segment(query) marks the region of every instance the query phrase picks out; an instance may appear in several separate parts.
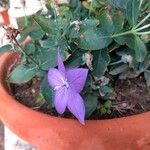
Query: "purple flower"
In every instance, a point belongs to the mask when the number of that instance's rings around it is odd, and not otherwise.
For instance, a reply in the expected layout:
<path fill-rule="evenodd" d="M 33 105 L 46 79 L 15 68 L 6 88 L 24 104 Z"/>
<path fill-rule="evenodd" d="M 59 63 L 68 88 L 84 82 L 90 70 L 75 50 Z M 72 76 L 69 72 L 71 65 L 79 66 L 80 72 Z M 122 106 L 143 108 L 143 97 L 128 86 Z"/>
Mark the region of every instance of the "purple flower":
<path fill-rule="evenodd" d="M 53 68 L 49 70 L 48 75 L 48 80 L 50 85 L 55 91 L 54 104 L 56 109 L 59 114 L 63 114 L 65 112 L 66 106 L 74 116 L 78 119 L 81 124 L 84 124 L 85 112 L 85 108 L 83 100 L 79 93 L 83 90 L 86 80 L 88 72 L 88 69 L 78 68 L 74 69 L 70 69 L 66 70 L 59 52 L 58 50 L 57 62 L 58 64 L 58 69 Z"/>

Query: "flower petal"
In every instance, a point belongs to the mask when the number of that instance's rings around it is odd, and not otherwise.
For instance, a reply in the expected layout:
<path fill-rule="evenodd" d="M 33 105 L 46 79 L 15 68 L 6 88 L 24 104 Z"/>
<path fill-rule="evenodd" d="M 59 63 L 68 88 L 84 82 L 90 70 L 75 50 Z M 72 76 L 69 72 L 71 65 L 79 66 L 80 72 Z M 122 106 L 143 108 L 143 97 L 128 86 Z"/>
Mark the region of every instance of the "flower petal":
<path fill-rule="evenodd" d="M 75 69 L 69 70 L 66 72 L 67 80 L 71 88 L 73 89 L 78 93 L 79 93 L 83 90 L 86 80 L 88 72 L 88 69 L 78 68 L 79 69 Z"/>
<path fill-rule="evenodd" d="M 50 69 L 48 72 L 48 80 L 51 87 L 54 88 L 58 86 L 61 86 L 63 84 L 63 80 L 62 79 L 64 78 L 60 72 L 56 69 L 52 68 L 54 69 Z"/>
<path fill-rule="evenodd" d="M 69 98 L 69 94 L 67 89 L 65 88 L 60 88 L 58 91 L 57 89 L 55 93 L 55 97 L 54 104 L 56 109 L 59 114 L 63 114 L 66 108 L 68 99 Z"/>
<path fill-rule="evenodd" d="M 85 108 L 84 103 L 82 98 L 79 94 L 72 90 L 70 90 L 69 94 L 69 98 L 67 102 L 67 106 L 70 111 L 70 113 L 71 111 L 73 115 L 78 119 L 80 123 L 84 125 L 85 124 L 84 120 L 85 116 Z"/>
<path fill-rule="evenodd" d="M 62 58 L 60 54 L 60 50 L 58 50 L 57 59 L 58 66 L 58 70 L 65 76 L 65 68 Z"/>

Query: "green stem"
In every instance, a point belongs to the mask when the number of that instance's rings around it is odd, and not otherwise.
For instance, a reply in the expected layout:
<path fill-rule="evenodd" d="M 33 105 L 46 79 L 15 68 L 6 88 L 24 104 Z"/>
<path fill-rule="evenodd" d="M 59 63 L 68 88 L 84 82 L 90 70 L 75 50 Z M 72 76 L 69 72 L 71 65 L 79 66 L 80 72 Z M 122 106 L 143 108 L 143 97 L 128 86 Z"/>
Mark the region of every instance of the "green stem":
<path fill-rule="evenodd" d="M 139 10 L 140 8 L 141 10 L 141 8 L 143 1 L 144 0 L 140 0 Z"/>
<path fill-rule="evenodd" d="M 138 32 L 135 34 L 139 35 L 143 35 L 150 34 L 150 31 L 146 31 L 148 32 Z"/>
<path fill-rule="evenodd" d="M 145 72 L 150 73 L 150 70 L 146 70 Z"/>
<path fill-rule="evenodd" d="M 28 26 L 28 19 L 26 14 L 25 7 L 23 7 L 24 15 L 25 22 L 25 26 Z"/>
<path fill-rule="evenodd" d="M 44 8 L 41 0 L 39 0 L 40 2 L 40 4 L 43 11 L 44 9 Z"/>
<path fill-rule="evenodd" d="M 150 24 L 146 24 L 148 25 L 145 25 L 135 30 L 138 31 L 139 31 L 144 29 L 150 27 Z"/>
<path fill-rule="evenodd" d="M 14 36 L 13 39 L 18 47 L 19 47 L 22 52 L 23 53 L 29 58 L 30 58 L 31 61 L 35 63 L 38 67 L 39 68 L 40 68 L 39 64 L 27 53 L 25 51 L 20 45 Z"/>
<path fill-rule="evenodd" d="M 119 60 L 119 61 L 111 63 L 108 65 L 110 66 L 122 63 L 122 60 Z"/>
<path fill-rule="evenodd" d="M 136 29 L 142 24 L 150 17 L 150 12 L 146 17 L 137 24 L 133 29 Z"/>
<path fill-rule="evenodd" d="M 89 14 L 89 18 L 91 16 L 93 3 L 94 0 L 92 0 L 90 4 Z"/>
<path fill-rule="evenodd" d="M 134 34 L 136 32 L 134 30 L 131 30 L 124 32 L 112 35 L 111 37 L 113 38 L 126 35 L 130 34 Z"/>

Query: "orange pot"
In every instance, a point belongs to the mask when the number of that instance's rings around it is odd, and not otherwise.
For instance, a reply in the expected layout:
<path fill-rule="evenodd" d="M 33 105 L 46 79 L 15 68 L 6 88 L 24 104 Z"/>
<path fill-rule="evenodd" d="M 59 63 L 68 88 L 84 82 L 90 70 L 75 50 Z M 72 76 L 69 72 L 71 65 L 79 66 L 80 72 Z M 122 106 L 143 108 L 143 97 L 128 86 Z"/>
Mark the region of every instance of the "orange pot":
<path fill-rule="evenodd" d="M 8 10 L 4 10 L 0 12 L 0 16 L 2 19 L 1 21 L 0 19 L 0 23 L 4 24 L 5 25 L 9 25 L 10 23 L 8 12 Z"/>
<path fill-rule="evenodd" d="M 145 113 L 138 115 L 118 119 L 106 120 L 101 120 L 87 121 L 85 126 L 79 124 L 77 120 L 59 118 L 50 116 L 30 109 L 17 102 L 11 95 L 8 91 L 7 74 L 12 67 L 17 61 L 19 58 L 19 54 L 15 52 L 5 53 L 0 59 L 0 118 L 4 124 L 19 136 L 23 139 L 36 146 L 41 150 L 150 150 L 150 112 Z"/>

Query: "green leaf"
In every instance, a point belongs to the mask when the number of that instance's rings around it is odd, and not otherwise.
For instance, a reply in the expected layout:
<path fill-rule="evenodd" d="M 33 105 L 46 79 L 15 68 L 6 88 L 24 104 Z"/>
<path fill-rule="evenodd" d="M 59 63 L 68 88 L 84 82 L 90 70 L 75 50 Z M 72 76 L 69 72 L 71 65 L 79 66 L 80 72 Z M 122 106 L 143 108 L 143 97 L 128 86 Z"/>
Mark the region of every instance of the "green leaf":
<path fill-rule="evenodd" d="M 5 45 L 1 47 L 0 48 L 0 55 L 1 55 L 6 52 L 10 51 L 12 48 L 12 46 L 8 44 L 9 45 Z"/>
<path fill-rule="evenodd" d="M 39 93 L 36 101 L 38 104 L 43 105 L 46 101 L 43 95 L 41 94 L 43 93 Z"/>
<path fill-rule="evenodd" d="M 41 30 L 39 26 L 35 24 L 33 25 L 32 25 L 29 27 L 27 27 L 22 30 L 21 29 L 19 40 L 18 38 L 18 42 L 23 42 L 30 34 L 30 33 L 36 29 L 36 30 L 40 29 Z"/>
<path fill-rule="evenodd" d="M 33 54 L 35 51 L 35 45 L 32 43 L 28 43 L 30 44 L 26 44 L 24 48 L 25 51 L 29 54 Z"/>
<path fill-rule="evenodd" d="M 144 73 L 144 75 L 148 88 L 150 85 L 150 71 L 148 70 L 147 69 Z"/>
<path fill-rule="evenodd" d="M 147 50 L 145 45 L 141 39 L 137 36 L 135 36 L 134 47 L 136 60 L 139 62 L 143 62 L 147 54 Z"/>
<path fill-rule="evenodd" d="M 125 43 L 130 49 L 134 49 L 135 43 L 135 35 L 126 35 L 128 36 L 124 36 Z"/>
<path fill-rule="evenodd" d="M 44 40 L 39 41 L 42 47 L 44 48 L 48 48 L 56 46 L 58 46 L 59 42 L 58 44 L 58 40 L 56 36 L 52 36 Z"/>
<path fill-rule="evenodd" d="M 94 28 L 98 26 L 100 22 L 99 20 L 93 19 L 85 19 L 84 21 L 83 19 L 81 26 L 81 30 L 85 30 L 86 28 L 86 30 L 90 28 Z"/>
<path fill-rule="evenodd" d="M 128 0 L 108 0 L 109 3 L 115 7 L 119 8 L 126 9 L 127 4 Z"/>
<path fill-rule="evenodd" d="M 150 55 L 148 55 L 145 60 L 141 63 L 140 62 L 139 71 L 141 72 L 145 71 L 149 68 L 150 64 Z"/>
<path fill-rule="evenodd" d="M 48 104 L 50 104 L 51 107 L 53 105 L 54 95 L 54 91 L 50 86 L 48 82 L 48 79 L 47 74 L 42 81 L 40 89 L 41 92 L 44 97 L 44 98 Z"/>
<path fill-rule="evenodd" d="M 102 30 L 111 35 L 111 33 L 112 35 L 114 31 L 114 27 L 113 23 L 112 18 L 107 10 L 106 10 L 102 12 L 99 18 Z"/>
<path fill-rule="evenodd" d="M 42 16 L 38 16 L 36 15 L 34 16 L 33 17 L 34 21 L 40 26 L 42 30 L 49 34 L 53 34 L 57 32 L 58 32 L 58 30 L 55 22 L 54 21 L 49 19 L 49 20 L 46 18 Z"/>
<path fill-rule="evenodd" d="M 135 39 L 135 35 L 126 35 L 124 36 L 116 37 L 115 40 L 119 45 L 125 45 L 126 44 L 129 48 L 134 49 L 134 45 L 135 41 L 134 43 Z"/>
<path fill-rule="evenodd" d="M 108 100 L 104 103 L 104 107 L 108 109 L 110 109 L 110 108 L 112 104 L 113 103 L 109 100 Z"/>
<path fill-rule="evenodd" d="M 136 25 L 139 13 L 139 2 L 136 0 L 129 0 L 127 4 L 126 15 L 126 17 L 129 23 L 132 27 Z"/>
<path fill-rule="evenodd" d="M 54 9 L 52 7 L 50 2 L 48 2 L 47 4 L 46 2 L 46 7 L 48 10 L 49 14 L 53 17 L 55 14 Z"/>
<path fill-rule="evenodd" d="M 84 96 L 85 104 L 85 108 L 86 112 L 85 115 L 87 119 L 96 109 L 98 104 L 97 96 L 95 96 L 91 94 L 88 94 Z"/>
<path fill-rule="evenodd" d="M 111 88 L 105 85 L 103 86 L 101 86 L 99 90 L 100 92 L 106 95 L 107 94 L 111 94 L 113 91 Z"/>
<path fill-rule="evenodd" d="M 108 53 L 107 49 L 103 49 L 103 50 L 93 52 L 94 59 L 93 60 L 93 69 L 92 74 L 97 77 L 99 77 L 103 76 L 105 72 L 107 69 L 107 67 L 110 61 L 110 57 Z"/>
<path fill-rule="evenodd" d="M 67 60 L 66 67 L 69 68 L 77 68 L 83 64 L 83 60 L 82 57 L 85 52 L 79 50 L 75 50 L 77 51 L 73 52 L 69 59 Z"/>
<path fill-rule="evenodd" d="M 133 70 L 129 69 L 131 70 L 128 69 L 127 71 L 123 72 L 119 75 L 119 79 L 123 79 L 121 80 L 126 79 L 130 79 L 138 77 L 140 73 L 141 72 Z"/>
<path fill-rule="evenodd" d="M 123 15 L 120 11 L 114 15 L 113 18 L 114 31 L 117 32 L 122 30 L 123 29 L 124 21 L 124 16 Z"/>
<path fill-rule="evenodd" d="M 50 69 L 51 68 L 53 68 L 57 66 L 57 48 L 54 48 L 54 47 L 50 49 L 43 48 L 39 47 L 39 49 L 38 47 L 39 51 L 40 52 L 36 53 L 37 57 L 37 60 L 41 60 L 40 61 L 41 66 L 40 64 L 41 69 L 46 70 L 46 71 Z M 65 52 L 62 48 L 61 55 L 62 53 L 62 59 L 65 60 L 66 60 L 67 56 L 66 50 Z"/>
<path fill-rule="evenodd" d="M 81 22 L 77 22 L 79 23 L 80 32 L 76 31 L 75 28 L 76 30 L 75 25 L 76 27 L 75 23 L 71 25 L 71 26 L 68 32 L 70 38 L 78 38 L 81 36 L 79 35 L 83 35 L 81 34 L 87 30 L 91 29 L 95 29 L 99 24 L 99 20 L 93 19 L 86 19 Z"/>
<path fill-rule="evenodd" d="M 127 64 L 123 64 L 112 68 L 109 73 L 109 74 L 114 75 L 120 74 L 121 73 L 127 71 L 129 67 L 128 66 Z"/>
<path fill-rule="evenodd" d="M 25 83 L 29 81 L 35 76 L 37 71 L 36 67 L 33 68 L 22 65 L 17 66 L 12 72 L 11 72 L 9 80 L 11 83 L 19 83 L 17 84 Z"/>
<path fill-rule="evenodd" d="M 107 113 L 107 109 L 104 107 L 103 106 L 100 110 L 101 115 L 105 115 Z"/>
<path fill-rule="evenodd" d="M 85 31 L 82 33 L 78 42 L 80 43 L 76 45 L 78 46 L 78 47 L 85 50 L 97 50 L 102 49 L 108 46 L 112 41 L 112 40 L 107 33 L 104 33 L 106 32 L 98 28 L 94 28 L 96 29 L 89 29 Z"/>
<path fill-rule="evenodd" d="M 29 34 L 32 39 L 32 40 L 36 41 L 34 40 L 39 40 L 44 36 L 45 32 L 42 30 L 38 28 L 39 29 L 33 29 L 32 32 L 29 33 Z"/>
<path fill-rule="evenodd" d="M 112 88 L 108 87 L 110 86 L 104 85 L 102 86 L 100 86 L 99 90 L 99 94 L 100 94 L 103 100 L 107 100 L 111 98 L 112 99 L 114 97 Z"/>
<path fill-rule="evenodd" d="M 57 19 L 57 27 L 61 30 L 65 30 L 69 25 L 70 27 L 70 25 L 67 19 L 64 18 L 60 16 L 58 16 Z M 69 12 L 68 11 L 68 13 L 69 13 Z"/>
<path fill-rule="evenodd" d="M 116 42 L 120 44 L 121 45 L 122 45 L 126 44 L 129 48 L 134 50 L 135 52 L 135 57 L 137 62 L 143 62 L 146 57 L 147 53 L 147 51 L 146 47 L 144 43 L 138 36 L 132 35 L 127 35 L 129 36 L 124 36 L 117 38 L 115 38 Z"/>
<path fill-rule="evenodd" d="M 39 41 L 42 47 L 45 48 L 62 47 L 61 48 L 61 49 L 65 49 L 68 50 L 68 46 L 67 41 L 60 37 L 55 36 L 51 36 L 47 38 L 47 39 Z"/>

